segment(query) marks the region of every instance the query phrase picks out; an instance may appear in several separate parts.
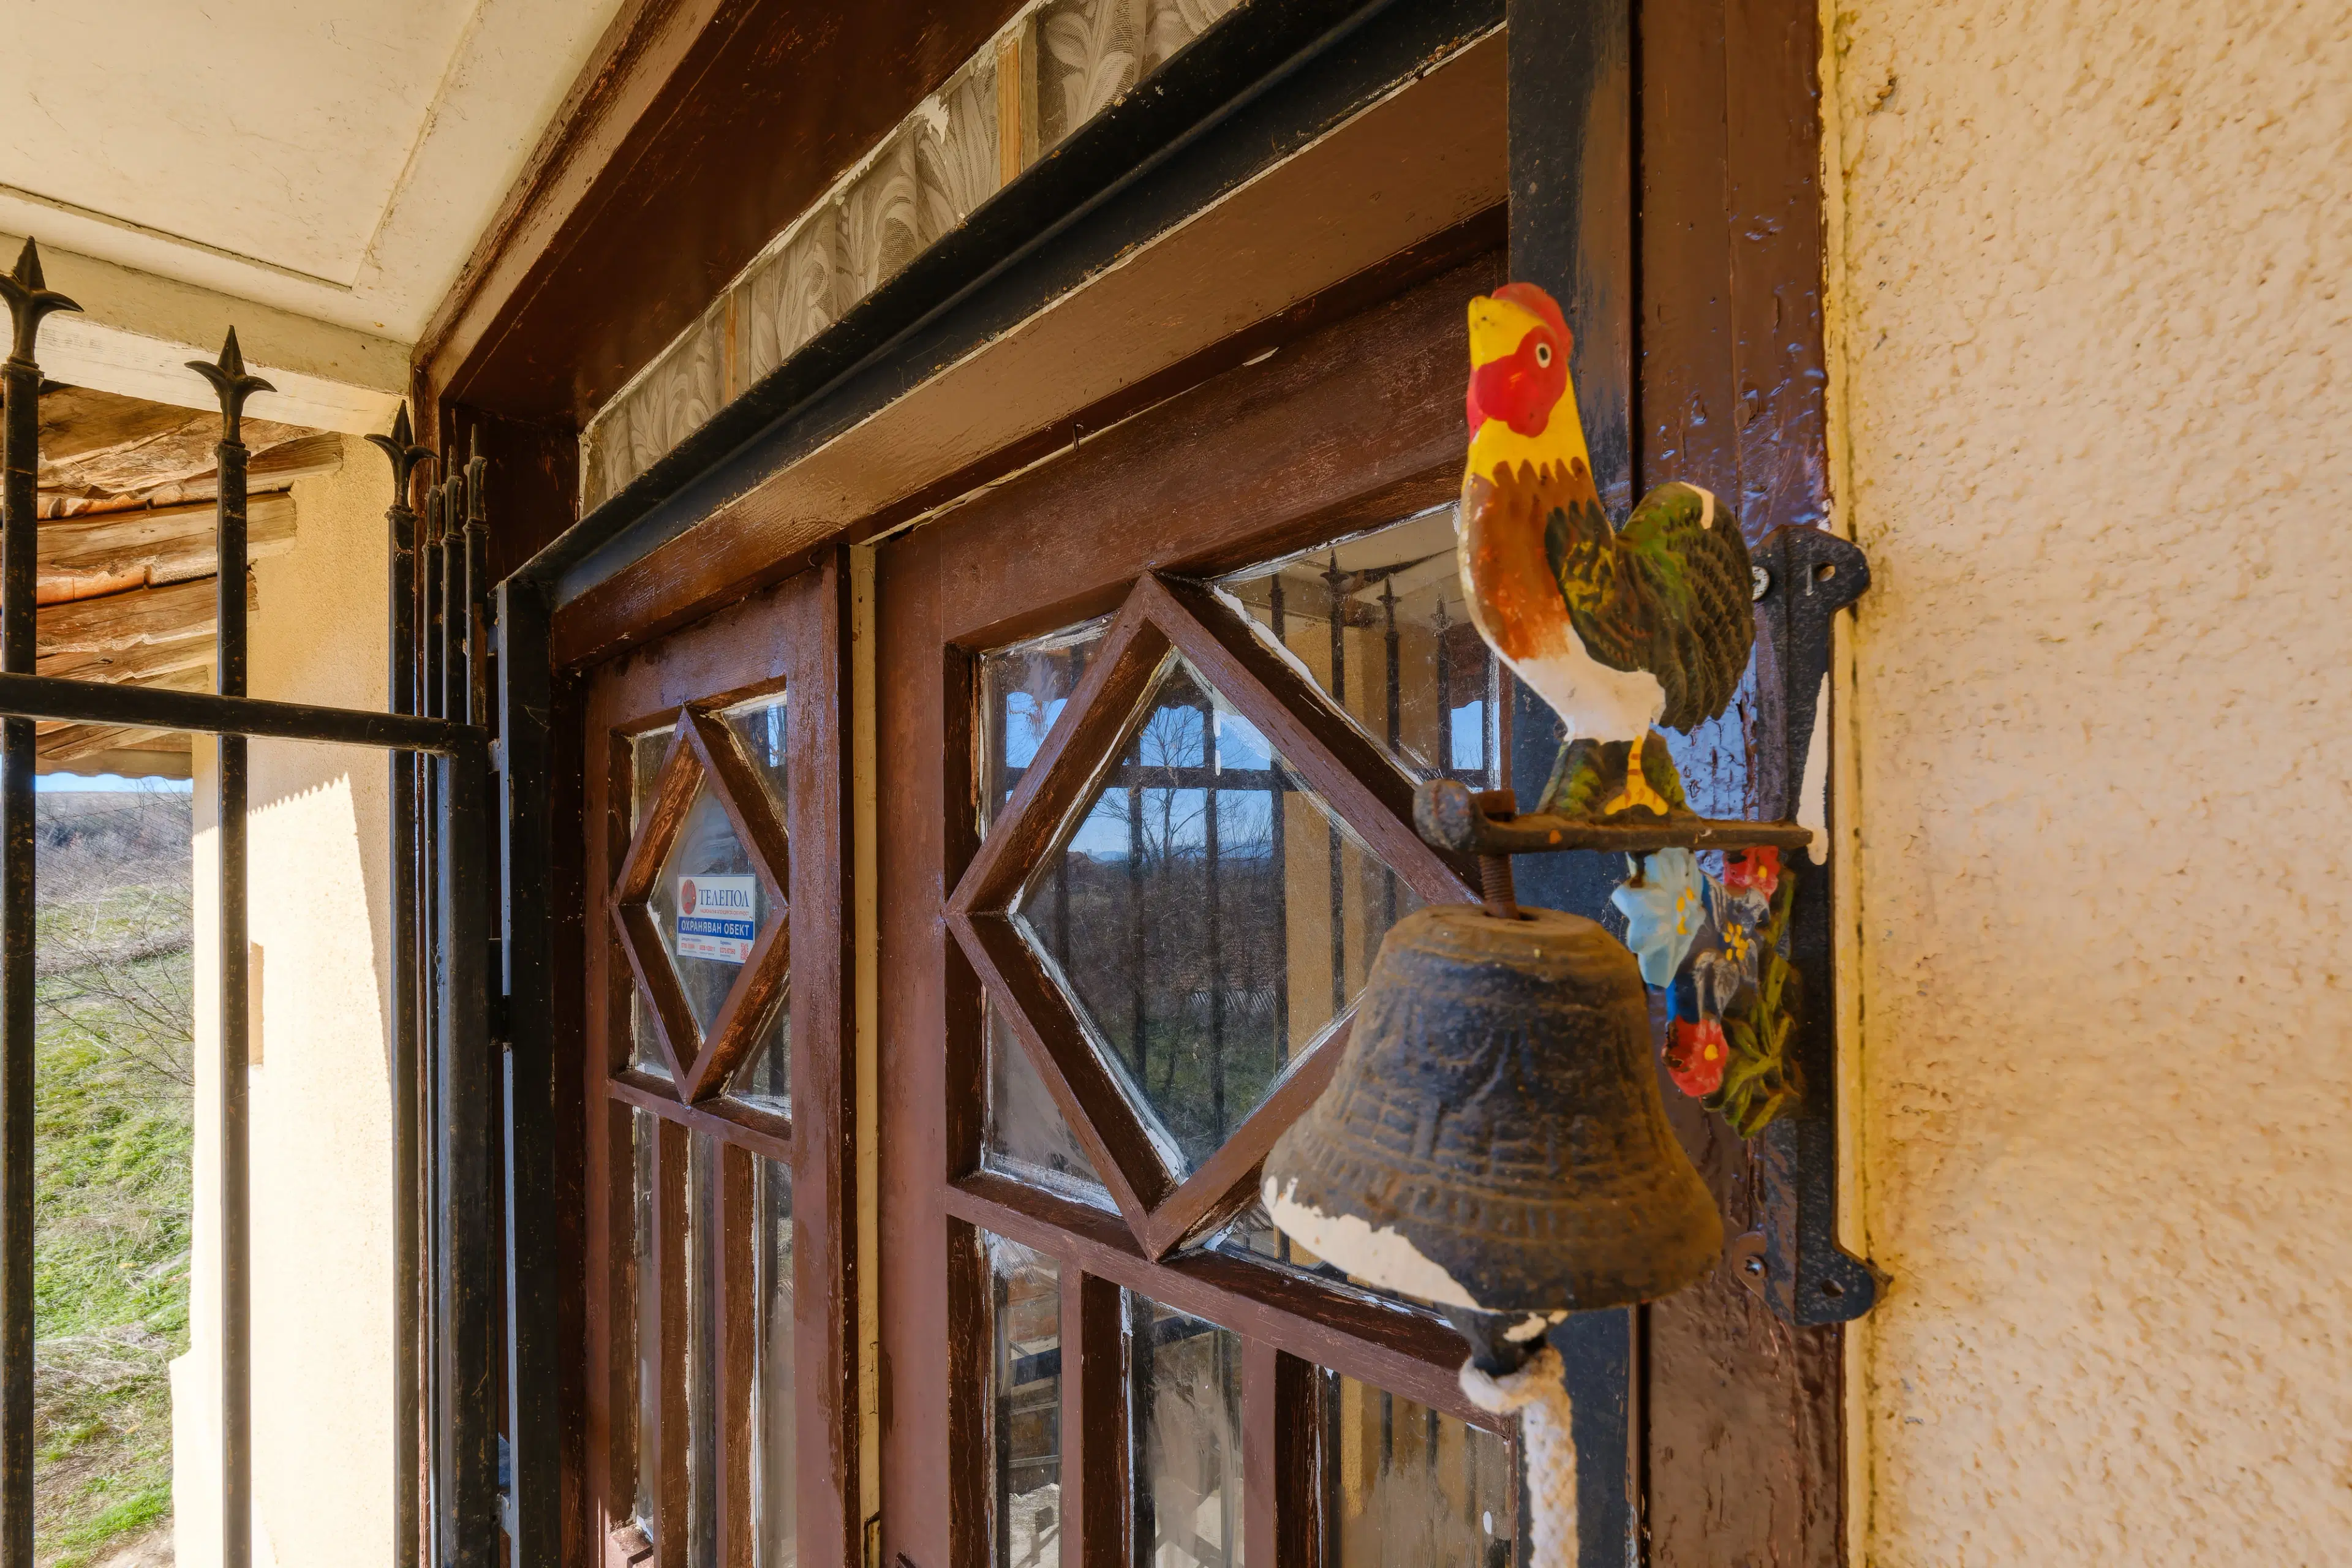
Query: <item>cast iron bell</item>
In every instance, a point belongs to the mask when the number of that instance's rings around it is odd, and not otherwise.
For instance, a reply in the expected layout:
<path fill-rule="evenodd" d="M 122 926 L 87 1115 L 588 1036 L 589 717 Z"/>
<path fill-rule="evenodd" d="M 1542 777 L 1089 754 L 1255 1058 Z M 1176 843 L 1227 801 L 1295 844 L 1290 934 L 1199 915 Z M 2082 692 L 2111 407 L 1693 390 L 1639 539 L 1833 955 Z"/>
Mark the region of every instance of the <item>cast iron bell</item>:
<path fill-rule="evenodd" d="M 1666 1122 L 1651 1058 L 1648 1007 L 1634 956 L 1594 921 L 1551 910 L 1517 910 L 1504 893 L 1504 919 L 1477 906 L 1429 906 L 1401 920 L 1381 943 L 1343 1060 L 1319 1101 L 1274 1145 L 1264 1169 L 1263 1198 L 1276 1226 L 1315 1254 L 1363 1280 L 1444 1306 L 1486 1363 L 1493 1313 L 1508 1315 L 1515 1342 L 1559 1314 L 1654 1299 L 1693 1283 L 1715 1266 L 1724 1243 L 1717 1205 Z"/>

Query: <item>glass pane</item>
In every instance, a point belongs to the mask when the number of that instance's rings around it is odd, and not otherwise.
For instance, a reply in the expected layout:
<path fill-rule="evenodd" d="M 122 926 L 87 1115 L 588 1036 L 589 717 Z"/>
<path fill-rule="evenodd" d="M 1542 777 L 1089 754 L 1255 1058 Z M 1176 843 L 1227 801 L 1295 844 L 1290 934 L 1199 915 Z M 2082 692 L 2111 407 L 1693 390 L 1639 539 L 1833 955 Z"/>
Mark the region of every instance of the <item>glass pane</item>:
<path fill-rule="evenodd" d="M 630 741 L 632 780 L 629 826 L 634 832 L 645 805 L 651 797 L 661 763 L 675 734 L 675 724 L 635 734 Z"/>
<path fill-rule="evenodd" d="M 1461 1564 L 1467 1568 L 1509 1568 L 1516 1561 L 1518 1484 L 1510 1445 L 1507 1438 L 1327 1370 L 1322 1379 L 1327 1463 L 1326 1529 L 1336 1548 L 1335 1568 L 1421 1568 L 1432 1564 Z"/>
<path fill-rule="evenodd" d="M 765 787 L 781 823 L 788 818 L 789 784 L 785 763 L 786 710 L 785 695 L 780 692 L 753 699 L 723 710 L 719 716 L 736 738 Z"/>
<path fill-rule="evenodd" d="M 1297 555 L 1245 569 L 1217 582 L 1266 635 L 1282 645 L 1360 726 L 1417 778 L 1451 777 L 1487 789 L 1504 783 L 1503 688 L 1500 667 L 1470 622 L 1455 563 L 1454 507 L 1450 505 Z"/>
<path fill-rule="evenodd" d="M 701 785 L 647 900 L 647 909 L 683 990 L 698 1032 L 709 1028 L 750 956 L 756 936 L 780 914 L 719 799 L 705 782 Z"/>
<path fill-rule="evenodd" d="M 791 1173 L 786 1166 L 763 1160 L 757 1161 L 753 1247 L 758 1316 L 752 1416 L 755 1444 L 752 1496 L 754 1541 L 758 1568 L 792 1568 L 797 1556 L 794 1445 L 793 1234 Z"/>
<path fill-rule="evenodd" d="M 994 1557 L 996 1568 L 1045 1568 L 1059 1562 L 1061 1511 L 1059 1508 L 1061 1374 L 1059 1266 L 1055 1259 L 984 1231 L 981 1235 L 992 1279 L 991 1437 L 994 1480 Z"/>
<path fill-rule="evenodd" d="M 688 1327 L 687 1389 L 689 1560 L 695 1564 L 715 1563 L 719 1500 L 716 1443 L 716 1341 L 718 1308 L 713 1287 L 717 1279 L 717 1188 L 720 1146 L 708 1133 L 689 1133 L 688 1179 L 687 1298 Z"/>
<path fill-rule="evenodd" d="M 789 790 L 786 763 L 785 697 L 782 692 L 759 697 L 724 710 L 720 717 L 740 743 L 766 790 L 780 824 L 788 820 Z M 780 1004 L 761 1042 L 730 1083 L 730 1096 L 783 1114 L 790 1111 L 790 1007 Z"/>
<path fill-rule="evenodd" d="M 1071 1131 L 1025 1048 L 1013 1032 L 992 998 L 986 1005 L 990 1076 L 983 1154 L 983 1167 L 1059 1190 L 1107 1207 L 1113 1204 L 1095 1168 Z"/>
<path fill-rule="evenodd" d="M 667 725 L 630 738 L 631 772 L 630 827 L 633 834 L 644 806 L 651 795 L 661 763 L 675 733 L 675 725 Z M 668 1076 L 668 1067 L 660 1050 L 650 1008 L 641 990 L 631 984 L 631 1068 L 663 1077 Z"/>
<path fill-rule="evenodd" d="M 1182 658 L 1171 656 L 1157 678 L 1115 765 L 1107 772 L 1089 805 L 1021 896 L 1019 927 L 1056 972 L 1180 1174 L 1197 1167 L 1264 1099 L 1299 1054 L 1352 1003 L 1386 930 L 1421 902 L 1288 767 L 1262 735 Z"/>
<path fill-rule="evenodd" d="M 1136 1458 L 1134 1524 L 1138 1561 L 1150 1568 L 1227 1568 L 1242 1556 L 1242 1343 L 1238 1335 L 1131 1293 L 1128 1294 L 1133 1453 Z"/>
<path fill-rule="evenodd" d="M 982 741 L 979 826 L 983 836 L 1001 811 L 1086 671 L 1087 657 L 1108 630 L 1110 617 L 1104 616 L 1041 637 L 992 651 L 981 658 L 980 727 Z"/>
<path fill-rule="evenodd" d="M 649 1538 L 653 1535 L 655 1514 L 650 1462 L 658 1428 L 661 1378 L 658 1352 L 661 1289 L 655 1266 L 653 1242 L 656 1224 L 658 1121 L 651 1111 L 634 1108 L 632 1114 L 634 1178 L 633 1205 L 633 1254 L 636 1289 L 634 1326 L 637 1392 L 634 1451 L 638 1458 L 634 1507 L 635 1518 Z"/>

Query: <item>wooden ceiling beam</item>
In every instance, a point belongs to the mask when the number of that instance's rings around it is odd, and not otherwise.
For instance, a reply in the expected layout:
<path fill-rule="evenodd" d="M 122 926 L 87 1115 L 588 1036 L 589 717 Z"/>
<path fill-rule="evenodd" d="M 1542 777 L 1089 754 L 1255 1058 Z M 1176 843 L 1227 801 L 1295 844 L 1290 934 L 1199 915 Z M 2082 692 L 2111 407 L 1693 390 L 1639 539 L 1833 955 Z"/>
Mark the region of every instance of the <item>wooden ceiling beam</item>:
<path fill-rule="evenodd" d="M 44 605 L 84 599 L 128 586 L 152 586 L 214 575 L 217 570 L 216 508 L 209 502 L 41 521 L 37 529 L 37 599 Z M 280 554 L 291 548 L 296 533 L 296 505 L 289 492 L 275 491 L 251 496 L 248 501 L 248 554 L 257 559 Z M 87 584 L 111 582 L 113 588 L 93 588 Z"/>
<path fill-rule="evenodd" d="M 205 577 L 160 587 L 141 589 L 43 607 L 37 616 L 37 655 L 41 658 L 68 654 L 117 654 L 142 647 L 179 642 L 193 637 L 212 637 L 215 624 L 215 578 Z M 247 607 L 257 608 L 257 596 L 248 577 Z"/>
<path fill-rule="evenodd" d="M 142 645 L 117 652 L 79 651 L 43 655 L 37 659 L 37 673 L 62 678 L 106 681 L 135 681 L 148 677 L 193 668 L 211 668 L 215 658 L 215 625 L 207 620 L 199 630 L 181 638 Z"/>

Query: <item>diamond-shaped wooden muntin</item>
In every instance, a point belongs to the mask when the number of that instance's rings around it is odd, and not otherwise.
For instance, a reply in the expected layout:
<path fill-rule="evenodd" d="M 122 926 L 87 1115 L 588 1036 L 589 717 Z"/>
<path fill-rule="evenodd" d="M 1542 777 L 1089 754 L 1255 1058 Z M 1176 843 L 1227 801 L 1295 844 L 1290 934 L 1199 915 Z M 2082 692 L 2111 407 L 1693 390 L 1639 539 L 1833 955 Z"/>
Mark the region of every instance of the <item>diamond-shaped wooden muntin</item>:
<path fill-rule="evenodd" d="M 646 997 L 660 1046 L 681 1100 L 693 1103 L 717 1095 L 754 1048 L 787 987 L 789 969 L 788 843 L 770 796 L 726 724 L 707 710 L 684 708 L 614 888 L 611 916 L 637 984 Z M 751 951 L 707 1032 L 699 1028 L 646 907 L 698 793 L 705 783 L 719 804 L 778 912 L 756 936 Z"/>
<path fill-rule="evenodd" d="M 1012 910 L 1027 882 L 1056 852 L 1063 831 L 1115 761 L 1170 655 L 1181 653 L 1352 830 L 1424 900 L 1470 901 L 1475 870 L 1427 847 L 1411 826 L 1413 780 L 1246 622 L 1198 584 L 1149 575 L 1137 582 L 1071 697 L 948 902 L 948 921 L 962 950 L 996 996 L 1055 1101 L 1148 1255 L 1156 1259 L 1242 1208 L 1255 1193 L 1255 1173 L 1276 1139 L 1313 1103 L 1336 1068 L 1349 1032 L 1346 1019 L 1319 1040 L 1212 1155 L 1182 1178 L 1171 1169 L 1113 1070 L 1097 1052 L 1077 1008 L 1018 929 Z"/>

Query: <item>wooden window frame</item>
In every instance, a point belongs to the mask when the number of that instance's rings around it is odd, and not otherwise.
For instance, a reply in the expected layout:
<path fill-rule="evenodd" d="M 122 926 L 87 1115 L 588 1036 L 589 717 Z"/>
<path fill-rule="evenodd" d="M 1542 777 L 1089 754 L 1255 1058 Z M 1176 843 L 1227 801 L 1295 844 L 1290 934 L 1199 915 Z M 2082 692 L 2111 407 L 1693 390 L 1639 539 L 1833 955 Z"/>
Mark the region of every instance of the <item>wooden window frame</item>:
<path fill-rule="evenodd" d="M 1350 1026 L 1351 1010 L 1321 1037 L 1210 1157 L 1187 1175 L 1170 1170 L 1129 1098 L 1089 1041 L 1076 1009 L 1014 923 L 1012 907 L 1125 737 L 1138 706 L 1171 653 L 1187 658 L 1402 881 L 1427 902 L 1474 901 L 1471 870 L 1428 847 L 1412 826 L 1412 779 L 1309 680 L 1200 584 L 1151 574 L 1138 580 L 1087 664 L 1087 671 L 947 903 L 949 922 L 966 957 L 999 1001 L 1070 1129 L 1082 1143 L 1149 1258 L 1155 1262 L 1249 1202 L 1253 1175 L 1277 1138 L 1312 1105 L 1336 1068 Z"/>
<path fill-rule="evenodd" d="M 751 1232 L 759 1157 L 788 1166 L 793 1183 L 796 1521 L 803 1561 L 857 1560 L 855 1320 L 833 1304 L 856 1301 L 853 1023 L 845 1003 L 854 878 L 846 807 L 846 574 L 835 551 L 796 576 L 591 674 L 583 713 L 584 884 L 593 905 L 583 964 L 588 999 L 579 1062 L 586 1107 L 586 1523 L 602 1562 L 688 1568 L 685 1445 L 666 1440 L 686 1422 L 685 1272 L 669 1257 L 686 1235 L 686 1164 L 692 1132 L 717 1140 L 714 1270 L 719 1563 L 730 1568 L 751 1564 L 751 1361 L 757 1321 Z M 661 1019 L 673 1078 L 632 1068 L 631 993 L 659 952 L 638 911 L 698 783 L 708 777 L 786 916 L 766 931 L 708 1037 L 689 1053 L 670 1037 L 677 1020 Z M 634 1116 L 642 1110 L 656 1118 L 654 1265 L 664 1281 L 656 1339 L 666 1374 L 651 1455 L 636 1454 L 638 1283 L 634 1246 Z M 788 945 L 796 963 L 784 1002 L 791 1022 L 789 1114 L 726 1098 L 725 1079 L 755 1047 Z M 716 714 L 722 707 L 783 690 L 789 787 L 780 820 Z M 668 722 L 678 723 L 640 836 L 631 834 L 632 738 Z M 649 1466 L 656 1529 L 650 1547 L 632 1522 L 639 1460 Z M 665 1005 L 656 983 L 644 989 L 658 1018 Z"/>
<path fill-rule="evenodd" d="M 883 1435 L 885 1478 L 948 1474 L 939 1496 L 888 1492 L 883 1560 L 988 1568 L 992 1495 L 985 1467 L 950 1461 L 985 1449 L 989 1280 L 977 1239 L 986 1230 L 1055 1258 L 1062 1268 L 1063 1319 L 1063 1568 L 1113 1562 L 1126 1550 L 1118 1298 L 1126 1289 L 1242 1337 L 1244 1453 L 1275 1451 L 1286 1464 L 1244 1463 L 1244 1552 L 1254 1564 L 1313 1562 L 1315 1489 L 1318 1365 L 1489 1431 L 1512 1432 L 1459 1390 L 1460 1341 L 1440 1319 L 1225 1252 L 1173 1249 L 1248 1190 L 1251 1147 L 1211 1160 L 1181 1184 L 1135 1142 L 1134 1114 L 1105 1083 L 1086 1084 L 1087 1058 L 1067 1006 L 1001 916 L 1168 651 L 1187 657 L 1391 867 L 1426 898 L 1467 899 L 1466 873 L 1422 846 L 1411 828 L 1410 780 L 1381 750 L 1197 582 L 1447 502 L 1460 485 L 1460 301 L 1503 280 L 1500 257 L 1486 255 L 1304 340 L 1262 364 L 1230 372 L 878 552 L 877 745 L 884 757 L 942 757 L 940 772 L 906 777 L 883 795 L 881 889 L 884 1213 L 884 1353 L 896 1394 Z M 978 832 L 977 665 L 987 650 L 1118 611 L 1066 710 L 983 842 Z M 983 1168 L 984 989 L 992 989 L 1121 1205 L 1116 1213 Z M 1300 1102 L 1245 1123 L 1250 1147 L 1269 1142 Z"/>

